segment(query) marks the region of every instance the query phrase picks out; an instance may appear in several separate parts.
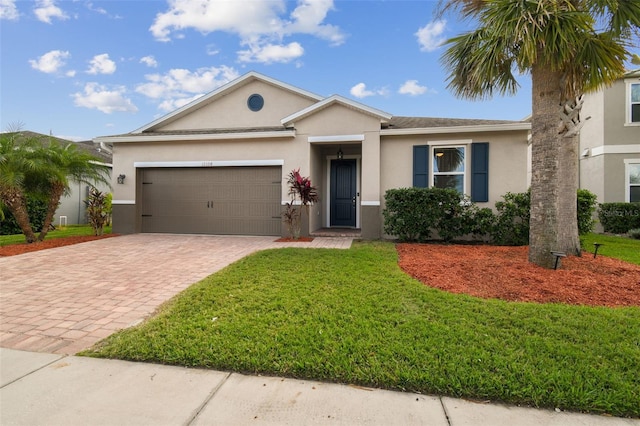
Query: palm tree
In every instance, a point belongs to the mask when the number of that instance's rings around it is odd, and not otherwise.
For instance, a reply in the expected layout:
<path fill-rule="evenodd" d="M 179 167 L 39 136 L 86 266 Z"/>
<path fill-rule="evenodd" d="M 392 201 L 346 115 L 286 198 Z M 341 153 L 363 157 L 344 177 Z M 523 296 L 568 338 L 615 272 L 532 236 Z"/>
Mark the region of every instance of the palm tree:
<path fill-rule="evenodd" d="M 27 243 L 36 242 L 36 236 L 31 226 L 27 210 L 26 195 L 29 185 L 42 170 L 42 163 L 37 160 L 35 154 L 38 147 L 37 142 L 33 139 L 20 139 L 20 133 L 13 129 L 0 135 L 0 205 L 4 205 L 8 211 L 12 214 L 25 236 Z"/>
<path fill-rule="evenodd" d="M 46 171 L 42 177 L 43 190 L 47 195 L 48 200 L 47 211 L 42 230 L 38 236 L 38 241 L 43 241 L 52 222 L 62 196 L 70 193 L 70 181 L 86 183 L 92 185 L 100 183 L 109 184 L 109 168 L 87 152 L 78 149 L 76 145 L 70 143 L 64 146 L 52 140 L 38 151 L 38 155 L 44 165 Z"/>
<path fill-rule="evenodd" d="M 530 73 L 532 81 L 532 162 L 531 207 L 529 261 L 548 268 L 553 267 L 554 258 L 550 251 L 559 251 L 575 255 L 580 255 L 577 221 L 576 192 L 578 185 L 578 133 L 584 122 L 579 119 L 583 93 L 595 90 L 620 78 L 625 72 L 624 62 L 629 56 L 630 40 L 640 25 L 640 1 L 634 0 L 449 0 L 443 9 L 457 8 L 464 17 L 473 19 L 479 24 L 477 29 L 448 40 L 442 60 L 450 72 L 447 85 L 457 96 L 472 99 L 490 98 L 494 94 L 514 94 L 519 87 L 514 72 Z"/>

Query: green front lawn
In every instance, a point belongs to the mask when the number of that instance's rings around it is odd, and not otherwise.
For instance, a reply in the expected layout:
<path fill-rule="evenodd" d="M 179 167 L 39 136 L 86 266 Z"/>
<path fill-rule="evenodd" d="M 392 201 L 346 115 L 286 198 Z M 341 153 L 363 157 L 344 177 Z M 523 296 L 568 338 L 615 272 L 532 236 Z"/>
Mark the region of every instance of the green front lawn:
<path fill-rule="evenodd" d="M 423 393 L 619 415 L 640 417 L 640 308 L 601 308 L 548 304 L 514 303 L 456 295 L 432 289 L 407 276 L 398 268 L 395 247 L 390 243 L 356 243 L 351 250 L 278 249 L 261 252 L 244 259 L 194 285 L 163 306 L 158 314 L 143 324 L 115 334 L 84 355 L 115 358 L 346 383 Z"/>
<path fill-rule="evenodd" d="M 594 243 L 601 243 L 602 245 L 598 250 L 598 256 L 601 255 L 617 258 L 635 264 L 640 265 L 640 240 L 617 236 L 592 233 L 581 237 L 582 245 L 583 249 L 593 253 L 595 248 Z"/>
<path fill-rule="evenodd" d="M 86 236 L 93 235 L 93 229 L 88 225 L 70 225 L 63 228 L 57 228 L 56 230 L 50 231 L 46 234 L 45 240 L 56 238 L 79 236 Z M 4 246 L 14 244 L 20 244 L 25 243 L 25 236 L 22 234 L 16 234 L 14 235 L 0 235 L 0 246 Z M 108 234 L 111 233 L 111 227 L 104 227 L 104 234 Z"/>

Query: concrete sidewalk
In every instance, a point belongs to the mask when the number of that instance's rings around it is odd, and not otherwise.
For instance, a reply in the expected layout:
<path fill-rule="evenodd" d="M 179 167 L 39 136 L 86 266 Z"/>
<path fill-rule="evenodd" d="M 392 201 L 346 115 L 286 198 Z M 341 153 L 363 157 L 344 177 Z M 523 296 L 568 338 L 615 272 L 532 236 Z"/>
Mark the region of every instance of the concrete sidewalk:
<path fill-rule="evenodd" d="M 252 376 L 217 371 L 29 352 L 0 348 L 0 425 L 225 425 L 320 425 L 327 424 L 350 425 L 534 425 L 591 426 L 640 425 L 637 420 L 477 403 L 456 399 L 283 378 Z"/>

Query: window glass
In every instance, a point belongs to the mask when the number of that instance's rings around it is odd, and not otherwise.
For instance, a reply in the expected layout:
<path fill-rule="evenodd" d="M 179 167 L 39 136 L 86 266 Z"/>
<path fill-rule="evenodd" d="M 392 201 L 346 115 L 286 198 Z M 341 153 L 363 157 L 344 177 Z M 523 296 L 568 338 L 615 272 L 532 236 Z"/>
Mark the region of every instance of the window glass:
<path fill-rule="evenodd" d="M 640 163 L 636 164 L 629 164 L 629 179 L 631 185 L 635 184 L 640 185 Z"/>
<path fill-rule="evenodd" d="M 630 87 L 631 92 L 630 95 L 631 106 L 630 104 L 631 112 L 630 117 L 632 122 L 636 123 L 640 122 L 640 84 L 631 84 Z"/>
<path fill-rule="evenodd" d="M 627 164 L 627 168 L 629 187 L 629 202 L 640 202 L 640 163 L 631 163 Z"/>
<path fill-rule="evenodd" d="M 640 84 L 631 84 L 631 102 L 634 103 L 640 103 Z"/>
<path fill-rule="evenodd" d="M 434 187 L 440 188 L 444 188 L 455 189 L 462 194 L 464 191 L 464 175 L 434 175 Z"/>
<path fill-rule="evenodd" d="M 433 149 L 433 186 L 439 188 L 450 188 L 455 189 L 462 193 L 464 192 L 465 168 L 465 147 L 437 147 Z"/>

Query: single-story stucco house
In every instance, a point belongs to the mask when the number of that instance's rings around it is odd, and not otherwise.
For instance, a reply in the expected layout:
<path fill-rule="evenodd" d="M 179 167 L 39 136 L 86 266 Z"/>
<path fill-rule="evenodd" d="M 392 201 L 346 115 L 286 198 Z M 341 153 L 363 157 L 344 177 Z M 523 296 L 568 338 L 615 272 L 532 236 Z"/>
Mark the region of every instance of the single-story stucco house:
<path fill-rule="evenodd" d="M 321 200 L 310 208 L 310 215 L 302 230 L 304 234 L 327 228 L 352 228 L 360 231 L 362 239 L 383 238 L 384 193 L 389 189 L 416 186 L 445 186 L 458 188 L 482 207 L 491 207 L 507 192 L 524 192 L 529 186 L 527 174 L 527 140 L 530 129 L 530 122 L 414 117 L 398 117 L 338 95 L 323 97 L 255 72 L 249 73 L 130 133 L 94 138 L 95 142 L 113 146 L 113 231 L 119 233 L 151 232 L 249 235 L 287 235 L 281 216 L 284 204 L 290 201 L 286 181 L 290 172 L 298 168 L 318 189 Z"/>

